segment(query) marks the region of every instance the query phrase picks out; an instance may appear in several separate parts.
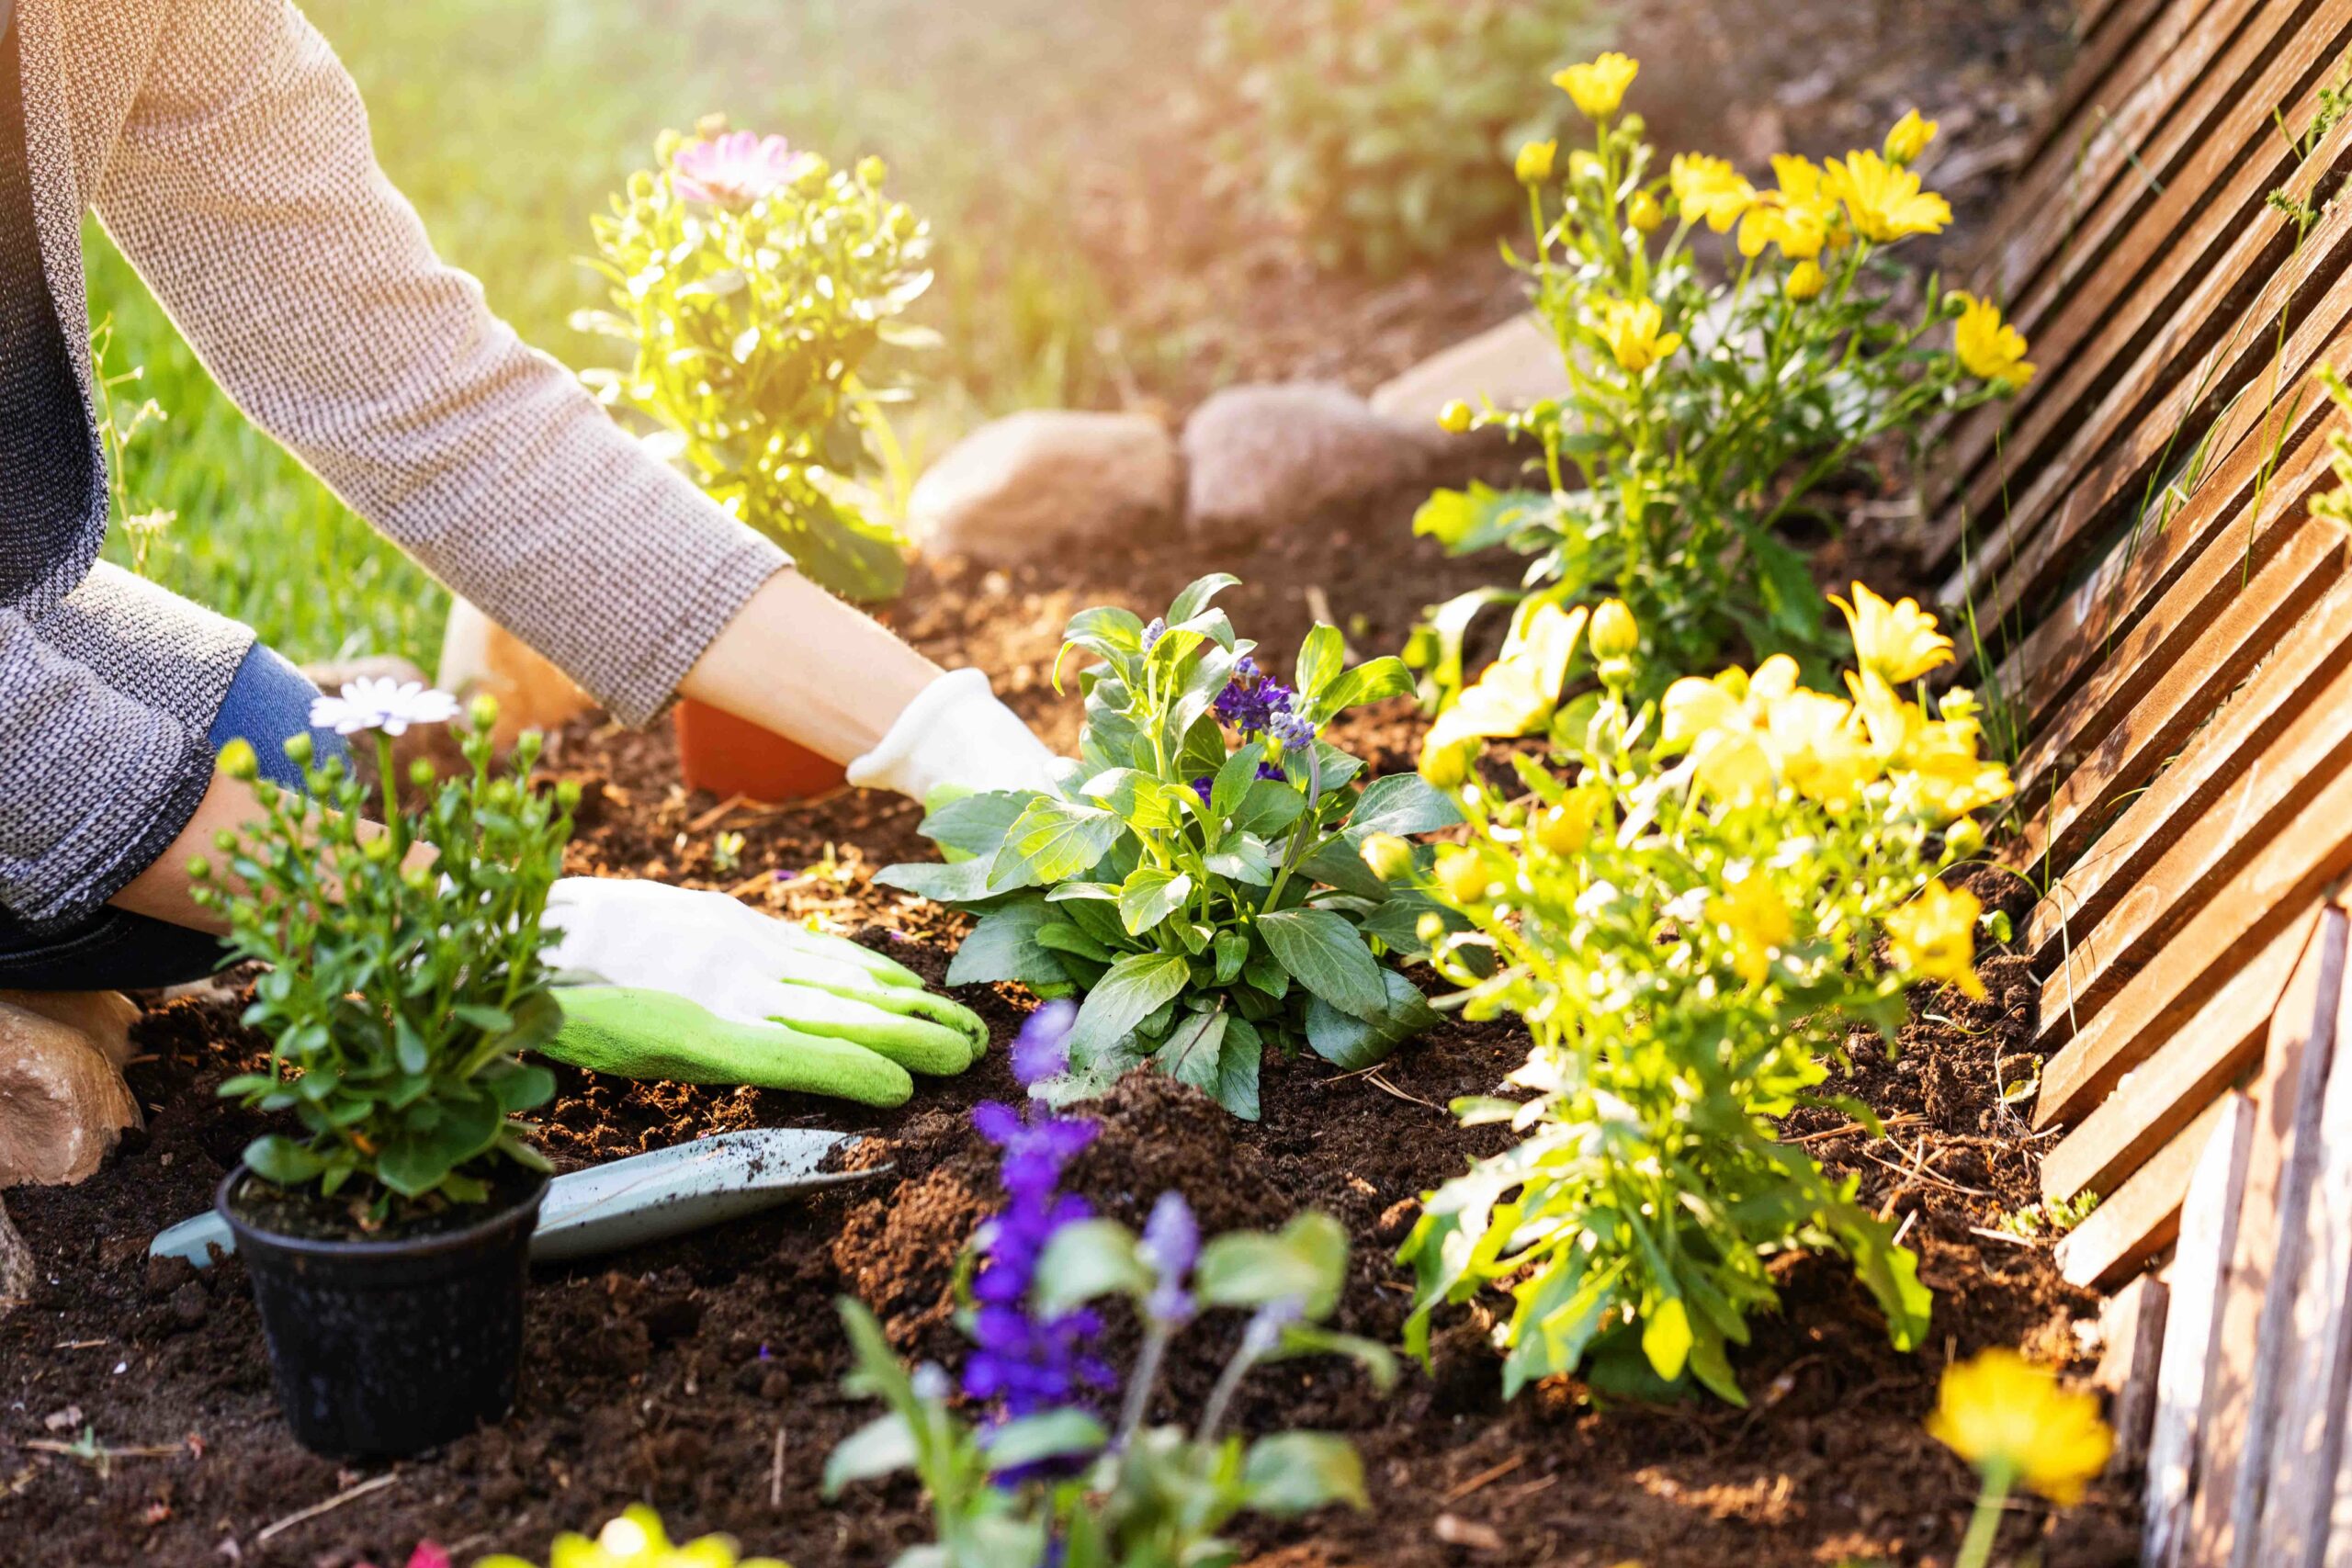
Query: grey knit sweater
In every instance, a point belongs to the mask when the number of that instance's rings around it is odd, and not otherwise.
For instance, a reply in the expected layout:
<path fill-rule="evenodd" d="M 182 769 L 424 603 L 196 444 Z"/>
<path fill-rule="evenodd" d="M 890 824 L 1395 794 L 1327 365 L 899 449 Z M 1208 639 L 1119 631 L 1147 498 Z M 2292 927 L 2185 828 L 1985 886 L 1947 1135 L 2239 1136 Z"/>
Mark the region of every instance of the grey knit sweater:
<path fill-rule="evenodd" d="M 413 212 L 377 169 L 356 90 L 327 45 L 288 0 L 15 0 L 22 127 L 0 133 L 0 906 L 39 931 L 81 919 L 150 863 L 191 816 L 211 767 L 205 738 L 252 632 L 96 560 L 107 517 L 103 465 L 92 416 L 79 222 L 93 209 L 227 392 L 367 518 L 633 723 L 659 713 L 687 668 L 784 558 L 772 545 L 725 515 L 607 419 L 560 365 L 526 348 L 486 309 L 474 281 L 437 261 Z"/>

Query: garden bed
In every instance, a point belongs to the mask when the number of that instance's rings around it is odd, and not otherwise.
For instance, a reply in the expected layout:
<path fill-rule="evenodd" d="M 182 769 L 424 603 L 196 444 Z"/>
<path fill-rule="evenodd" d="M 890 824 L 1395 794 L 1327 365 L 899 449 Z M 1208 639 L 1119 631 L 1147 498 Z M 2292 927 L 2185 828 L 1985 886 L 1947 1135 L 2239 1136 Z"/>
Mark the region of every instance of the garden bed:
<path fill-rule="evenodd" d="M 569 1167 L 747 1125 L 839 1126 L 872 1134 L 848 1162 L 888 1171 L 764 1216 L 594 1264 L 541 1269 L 532 1300 L 521 1402 L 505 1423 L 393 1469 L 348 1470 L 294 1448 L 278 1414 L 242 1267 L 148 1262 L 153 1231 L 199 1209 L 258 1122 L 209 1091 L 262 1054 L 226 998 L 181 999 L 150 1012 L 130 1077 L 150 1126 L 83 1186 L 11 1195 L 45 1275 L 36 1301 L 0 1323 L 0 1519 L 42 1537 L 32 1560 L 83 1564 L 398 1564 L 421 1537 L 457 1551 L 540 1551 L 558 1529 L 590 1528 L 633 1498 L 656 1501 L 682 1533 L 718 1528 L 799 1565 L 885 1563 L 929 1529 L 910 1482 L 861 1486 L 835 1506 L 817 1493 L 824 1455 L 873 1412 L 838 1391 L 847 1357 L 832 1299 L 864 1298 L 909 1356 L 960 1359 L 948 1295 L 958 1252 L 995 1198 L 993 1158 L 965 1116 L 976 1100 L 1013 1096 L 1003 1052 L 1026 997 L 972 993 L 999 1048 L 962 1079 L 925 1083 L 911 1104 L 887 1114 L 787 1094 L 640 1086 L 571 1071 L 544 1118 L 549 1152 Z M 1250 1529 L 1261 1560 L 1288 1563 L 1544 1562 L 1749 1565 L 1948 1560 L 1975 1492 L 1971 1473 L 1920 1429 L 1948 1357 L 2016 1343 L 2084 1371 L 2097 1299 L 2060 1282 L 2046 1247 L 1997 1230 L 1999 1217 L 2037 1199 L 2034 1140 L 1998 1100 L 1996 1063 L 2032 1037 L 2033 987 L 2020 959 L 1990 957 L 1988 1002 L 1924 998 L 1897 1061 L 1859 1042 L 1857 1092 L 1891 1121 L 1889 1141 L 1867 1142 L 1825 1112 L 1791 1130 L 1881 1211 L 1905 1216 L 1938 1305 L 1927 1349 L 1902 1356 L 1843 1262 L 1788 1258 L 1776 1268 L 1786 1303 L 1737 1363 L 1753 1404 L 1600 1409 L 1577 1383 L 1555 1380 L 1505 1404 L 1481 1322 L 1458 1308 L 1441 1313 L 1434 1360 L 1385 1401 L 1340 1363 L 1298 1362 L 1256 1374 L 1240 1421 L 1345 1431 L 1364 1453 L 1376 1511 Z M 1338 1325 L 1393 1343 L 1409 1304 L 1409 1277 L 1389 1261 L 1422 1192 L 1498 1145 L 1498 1130 L 1462 1131 L 1442 1109 L 1450 1097 L 1492 1091 L 1527 1048 L 1515 1026 L 1448 1022 L 1371 1076 L 1342 1077 L 1317 1060 L 1269 1066 L 1262 1122 L 1242 1124 L 1162 1078 L 1130 1079 L 1073 1184 L 1130 1223 L 1165 1189 L 1184 1191 L 1209 1229 L 1272 1223 L 1309 1205 L 1340 1217 L 1358 1248 Z M 571 869 L 735 888 L 785 916 L 822 916 L 939 979 L 961 922 L 868 880 L 876 866 L 929 854 L 911 806 L 851 794 L 778 811 L 678 792 L 669 738 L 581 723 L 557 740 L 547 766 L 586 785 Z M 1053 694 L 1046 671 L 1067 612 L 1105 599 L 1151 609 L 1190 573 L 1194 549 L 1084 564 L 1054 582 L 962 570 L 917 581 L 897 619 L 935 658 L 985 665 L 1050 739 L 1074 738 L 1077 703 Z M 1385 516 L 1364 528 L 1295 535 L 1236 563 L 1235 618 L 1283 648 L 1306 625 L 1310 585 L 1363 649 L 1394 648 L 1421 604 L 1480 578 L 1482 563 L 1442 563 Z M 2119 1488 L 2053 1521 L 2039 1503 L 2018 1504 L 2009 1540 L 2037 1540 L 2051 1567 L 2129 1562 L 2128 1497 Z M 1401 702 L 1342 721 L 1334 738 L 1385 773 L 1410 767 L 1421 723 Z M 263 1539 L 273 1524 L 384 1475 L 390 1481 Z M 1180 1365 L 1168 1393 L 1192 1404 L 1215 1369 Z M 741 863 L 716 871 L 713 836 L 743 832 Z M 73 1441 L 87 1426 L 102 1450 L 75 1456 L 26 1446 Z M 2021 913 L 2026 888 L 1978 888 Z"/>

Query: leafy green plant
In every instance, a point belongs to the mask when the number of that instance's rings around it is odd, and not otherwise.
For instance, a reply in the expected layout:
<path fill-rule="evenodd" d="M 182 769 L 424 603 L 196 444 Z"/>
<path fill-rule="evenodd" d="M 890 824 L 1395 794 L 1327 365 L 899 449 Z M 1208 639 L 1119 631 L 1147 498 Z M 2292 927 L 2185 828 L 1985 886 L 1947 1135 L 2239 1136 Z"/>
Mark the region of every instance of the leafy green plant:
<path fill-rule="evenodd" d="M 1517 198 L 1507 157 L 1522 140 L 1558 134 L 1567 116 L 1567 102 L 1528 72 L 1531 64 L 1566 65 L 1592 39 L 1594 7 L 1586 0 L 1315 0 L 1276 6 L 1236 0 L 1213 17 L 1204 58 L 1214 193 L 1242 192 L 1301 235 L 1321 265 L 1363 265 L 1382 273 L 1502 226 Z"/>
<path fill-rule="evenodd" d="M 467 771 L 437 783 L 429 762 L 413 763 L 409 783 L 427 796 L 421 810 L 402 809 L 389 730 L 451 716 L 455 705 L 439 693 L 372 691 L 356 682 L 341 701 L 354 726 L 373 728 L 382 796 L 375 802 L 339 757 L 315 767 L 307 734 L 288 741 L 288 754 L 307 769 L 307 795 L 260 780 L 252 747 L 235 741 L 222 750 L 221 770 L 252 784 L 266 815 L 242 833 L 221 832 L 218 864 L 200 857 L 190 867 L 199 902 L 231 921 L 227 945 L 236 957 L 266 964 L 243 1020 L 272 1041 L 267 1070 L 230 1077 L 219 1091 L 263 1112 L 292 1111 L 307 1135 L 264 1134 L 246 1146 L 244 1161 L 265 1180 L 347 1196 L 374 1221 L 406 1204 L 482 1201 L 501 1164 L 550 1169 L 514 1118 L 551 1097 L 553 1076 L 519 1055 L 554 1033 L 562 1020 L 540 958 L 543 910 L 568 838 L 577 785 L 540 793 L 523 784 L 539 748 L 536 733 L 516 743 L 513 776 L 492 773 L 494 703 L 475 703 L 462 744 Z M 387 824 L 383 832 L 361 831 L 371 807 Z"/>
<path fill-rule="evenodd" d="M 1415 952 L 1419 918 L 1435 908 L 1424 894 L 1393 887 L 1365 865 L 1358 849 L 1372 834 L 1411 835 L 1453 825 L 1461 816 L 1444 796 L 1410 773 L 1357 784 L 1363 762 L 1319 738 L 1318 730 L 1344 710 L 1411 690 L 1410 673 L 1393 657 L 1343 670 L 1341 634 L 1327 624 L 1313 627 L 1299 651 L 1295 689 L 1264 673 L 1212 596 L 1237 580 L 1219 572 L 1195 581 L 1149 626 L 1124 608 L 1089 608 L 1069 623 L 1066 647 L 1100 660 L 1079 676 L 1087 713 L 1079 770 L 1058 793 L 990 792 L 938 806 L 922 829 L 960 861 L 888 867 L 876 880 L 979 914 L 947 976 L 951 984 L 1017 980 L 1048 995 L 1085 992 L 1071 1045 L 1072 1072 L 1049 1089 L 1059 1099 L 1094 1093 L 1145 1061 L 1211 1094 L 1238 1116 L 1256 1117 L 1262 1049 L 1307 1047 L 1347 1069 L 1374 1065 L 1432 1020 L 1418 987 L 1380 959 Z"/>
<path fill-rule="evenodd" d="M 1234 1232 L 1200 1243 L 1181 1199 L 1164 1195 L 1142 1237 L 1108 1219 L 1062 1226 L 1039 1260 L 1032 1308 L 1040 1317 L 1059 1318 L 1105 1298 L 1125 1300 L 1145 1327 L 1114 1427 L 1084 1404 L 1064 1404 L 991 1424 L 973 1425 L 952 1404 L 949 1375 L 934 1364 L 906 1371 L 867 1308 L 846 1299 L 840 1306 L 856 1357 L 849 1392 L 883 1400 L 888 1412 L 844 1441 L 828 1460 L 823 1485 L 829 1497 L 854 1482 L 913 1470 L 933 1510 L 937 1540 L 900 1553 L 900 1568 L 951 1562 L 962 1568 L 1222 1568 L 1241 1555 L 1219 1532 L 1244 1512 L 1285 1518 L 1335 1503 L 1368 1508 L 1360 1459 L 1347 1440 L 1332 1434 L 1285 1430 L 1248 1440 L 1224 1430 L 1235 1394 L 1250 1371 L 1271 1360 L 1336 1352 L 1357 1359 L 1385 1389 L 1395 1373 L 1385 1348 L 1318 1326 L 1338 1303 L 1349 1249 L 1340 1225 L 1311 1212 L 1274 1233 Z M 1231 1358 L 1192 1426 L 1146 1426 L 1169 1345 L 1204 1311 L 1225 1308 L 1250 1313 Z"/>
<path fill-rule="evenodd" d="M 691 138 L 666 131 L 655 145 L 660 168 L 637 174 L 594 225 L 600 255 L 590 263 L 612 282 L 612 310 L 580 312 L 573 324 L 633 344 L 631 368 L 582 372 L 605 403 L 635 410 L 660 427 L 654 442 L 722 506 L 782 546 L 807 576 L 845 597 L 870 601 L 894 596 L 903 585 L 905 543 L 861 480 L 880 469 L 904 468 L 881 406 L 905 393 L 868 382 L 864 368 L 879 344 L 924 345 L 933 336 L 895 320 L 929 286 L 927 226 L 881 191 L 886 170 L 878 157 L 836 171 L 822 157 L 708 120 Z"/>
<path fill-rule="evenodd" d="M 1638 115 L 1619 111 L 1638 63 L 1615 54 L 1562 73 L 1563 85 L 1592 120 L 1591 145 L 1566 152 L 1537 143 L 1520 158 L 1535 244 L 1512 264 L 1527 276 L 1536 314 L 1558 342 L 1568 391 L 1522 409 L 1449 407 L 1447 428 L 1499 427 L 1540 448 L 1540 482 L 1527 489 L 1439 491 L 1414 524 L 1456 555 L 1504 546 L 1532 558 L 1516 592 L 1488 589 L 1434 609 L 1407 655 L 1425 673 L 1424 695 L 1441 707 L 1460 686 L 1463 637 L 1483 606 L 1498 603 L 1589 604 L 1614 595 L 1629 604 L 1645 634 L 1645 672 L 1707 668 L 1741 647 L 1756 659 L 1788 652 L 1816 680 L 1838 650 L 1803 555 L 1784 536 L 1791 525 L 1839 525 L 1826 497 L 1890 442 L 1915 439 L 1930 415 L 1972 408 L 2026 383 L 2025 343 L 1994 306 L 1927 280 L 1917 306 L 1906 305 L 1912 276 L 1889 254 L 1906 237 L 1941 231 L 1951 214 L 1908 167 L 1936 131 L 1913 113 L 1891 130 L 1883 152 L 1861 150 L 1820 164 L 1794 155 L 1774 156 L 1775 187 L 1759 189 L 1722 159 L 1681 153 L 1661 173 Z M 1698 254 L 1701 230 L 1721 236 L 1719 267 Z"/>
<path fill-rule="evenodd" d="M 1978 900 L 1931 877 L 1982 845 L 1972 813 L 2007 796 L 2007 770 L 1979 758 L 1975 708 L 1966 691 L 1948 690 L 1934 708 L 1900 692 L 1950 658 L 1950 642 L 1913 604 L 1889 605 L 1858 587 L 1851 622 L 1861 660 L 1844 698 L 1801 686 L 1792 659 L 1672 682 L 1659 702 L 1630 702 L 1638 673 L 1614 648 L 1600 649 L 1603 690 L 1545 716 L 1557 766 L 1516 757 L 1516 790 L 1475 781 L 1461 789 L 1473 834 L 1441 852 L 1425 886 L 1473 929 L 1434 938 L 1436 966 L 1464 988 L 1457 1002 L 1472 1019 L 1517 1015 L 1533 1036 L 1531 1055 L 1509 1080 L 1527 1097 L 1457 1100 L 1465 1123 L 1509 1123 L 1522 1140 L 1431 1193 L 1402 1254 L 1418 1277 L 1408 1345 L 1425 1349 L 1431 1310 L 1503 1284 L 1516 1307 L 1500 1330 L 1507 1388 L 1579 1368 L 1602 1387 L 1652 1393 L 1690 1380 L 1740 1403 L 1728 1348 L 1747 1340 L 1747 1316 L 1778 1301 L 1768 1259 L 1797 1247 L 1842 1250 L 1886 1313 L 1893 1341 L 1908 1348 L 1924 1334 L 1930 1302 L 1891 1228 L 1776 1126 L 1800 1106 L 1826 1105 L 1875 1131 L 1870 1108 L 1823 1088 L 1852 1022 L 1873 1024 L 1892 1045 L 1913 984 L 1943 981 L 1982 997 L 1972 962 Z M 1605 606 L 1595 626 L 1618 622 L 1623 607 Z"/>

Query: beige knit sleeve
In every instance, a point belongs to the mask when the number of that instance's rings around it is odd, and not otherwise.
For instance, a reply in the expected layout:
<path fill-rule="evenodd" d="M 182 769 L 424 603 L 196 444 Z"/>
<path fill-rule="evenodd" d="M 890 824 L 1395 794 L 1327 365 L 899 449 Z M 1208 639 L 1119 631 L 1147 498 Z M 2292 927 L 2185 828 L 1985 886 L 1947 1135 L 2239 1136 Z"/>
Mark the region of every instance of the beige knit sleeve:
<path fill-rule="evenodd" d="M 559 363 L 526 347 L 488 310 L 474 279 L 438 260 L 415 213 L 377 166 L 359 96 L 331 48 L 288 0 L 181 0 L 173 6 L 133 111 L 98 188 L 98 214 L 225 390 L 351 504 L 445 581 L 559 664 L 629 723 L 659 713 L 687 669 L 759 585 L 786 562 L 775 546 L 726 515 L 613 423 Z"/>

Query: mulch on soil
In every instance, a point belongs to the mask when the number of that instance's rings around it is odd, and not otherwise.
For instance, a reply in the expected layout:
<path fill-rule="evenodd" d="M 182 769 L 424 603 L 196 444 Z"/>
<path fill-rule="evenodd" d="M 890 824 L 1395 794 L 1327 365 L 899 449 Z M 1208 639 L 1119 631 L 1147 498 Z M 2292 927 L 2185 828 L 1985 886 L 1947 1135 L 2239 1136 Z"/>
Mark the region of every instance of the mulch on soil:
<path fill-rule="evenodd" d="M 91 1564 L 397 1564 L 422 1537 L 458 1550 L 540 1551 L 558 1529 L 592 1528 L 632 1499 L 654 1500 L 680 1530 L 723 1529 L 801 1566 L 885 1563 L 928 1528 L 911 1483 L 862 1486 L 835 1507 L 816 1495 L 825 1453 L 873 1413 L 838 1391 L 846 1359 L 832 1301 L 845 1292 L 867 1301 L 909 1357 L 959 1359 L 949 1294 L 957 1254 L 997 1198 L 990 1152 L 968 1127 L 973 1102 L 1014 1095 L 1002 1050 L 1027 1007 L 1013 987 L 971 993 L 1000 1048 L 962 1079 L 925 1084 L 910 1105 L 884 1114 L 791 1094 L 630 1083 L 567 1069 L 544 1122 L 548 1152 L 568 1168 L 748 1125 L 831 1125 L 871 1134 L 850 1159 L 878 1175 L 770 1214 L 594 1264 L 540 1269 L 531 1302 L 522 1400 L 507 1422 L 401 1466 L 349 1469 L 294 1449 L 275 1407 L 257 1319 L 234 1259 L 208 1271 L 144 1257 L 154 1229 L 199 1209 L 261 1122 L 210 1092 L 263 1052 L 227 997 L 175 1000 L 148 1013 L 130 1077 L 150 1124 L 82 1187 L 12 1193 L 12 1206 L 47 1275 L 40 1297 L 0 1324 L 0 1518 L 42 1542 L 34 1561 Z M 1919 1428 L 1949 1357 L 2018 1342 L 2082 1371 L 2097 1300 L 2059 1281 L 2045 1244 L 2008 1239 L 1995 1223 L 2036 1197 L 2034 1141 L 1998 1100 L 1997 1077 L 2030 1039 L 2035 990 L 2020 959 L 1992 957 L 1987 1002 L 1925 997 L 1895 1057 L 1860 1040 L 1852 1089 L 1891 1122 L 1876 1143 L 1823 1113 L 1791 1130 L 1908 1231 L 1939 1303 L 1930 1347 L 1898 1355 L 1866 1295 L 1835 1259 L 1786 1258 L 1783 1305 L 1738 1363 L 1753 1404 L 1603 1409 L 1567 1379 L 1503 1403 L 1484 1307 L 1443 1315 L 1432 1360 L 1385 1400 L 1340 1364 L 1292 1363 L 1258 1373 L 1238 1412 L 1245 1429 L 1297 1424 L 1347 1432 L 1365 1455 L 1378 1511 L 1251 1529 L 1260 1560 L 1289 1565 L 1498 1563 L 1700 1565 L 1948 1561 L 1973 1495 L 1970 1475 Z M 1526 1050 L 1515 1027 L 1450 1021 L 1374 1075 L 1343 1077 L 1314 1060 L 1269 1066 L 1263 1122 L 1244 1125 L 1165 1079 L 1132 1078 L 1104 1105 L 1105 1129 L 1075 1179 L 1104 1211 L 1136 1223 L 1161 1190 L 1182 1190 L 1210 1227 L 1270 1224 L 1307 1205 L 1335 1213 L 1357 1241 L 1342 1326 L 1393 1342 L 1409 1304 L 1408 1279 L 1389 1261 L 1422 1192 L 1500 1145 L 1499 1129 L 1461 1130 L 1441 1108 L 1454 1096 L 1494 1091 Z M 785 810 L 714 801 L 678 790 L 669 738 L 582 722 L 553 740 L 547 767 L 586 783 L 571 868 L 729 888 L 791 918 L 820 917 L 939 979 L 961 920 L 869 882 L 881 863 L 928 854 L 912 806 L 849 793 Z M 902 628 L 938 658 L 995 669 L 1047 735 L 1075 737 L 1075 700 L 1052 694 L 1046 672 L 1064 615 L 1105 597 L 1149 611 L 1192 571 L 1182 546 L 1054 584 L 957 570 L 918 585 L 899 613 Z M 1398 551 L 1399 518 L 1375 527 L 1295 536 L 1239 564 L 1251 580 L 1228 598 L 1238 626 L 1287 650 L 1305 628 L 1311 585 L 1365 649 L 1393 647 L 1419 604 L 1477 570 Z M 2009 1531 L 2055 1567 L 2129 1562 L 2128 1495 L 2115 1487 L 2061 1519 L 2022 1504 Z M 1420 721 L 1402 702 L 1353 717 L 1337 738 L 1385 770 L 1410 767 Z M 1172 1369 L 1171 1409 L 1198 1402 L 1237 1325 L 1211 1321 Z M 272 1523 L 387 1472 L 390 1483 L 263 1539 Z M 88 1431 L 120 1458 L 30 1450 Z M 741 864 L 718 873 L 711 840 L 728 829 L 746 835 Z M 1986 874 L 1982 893 L 2022 909 L 2028 890 Z"/>

